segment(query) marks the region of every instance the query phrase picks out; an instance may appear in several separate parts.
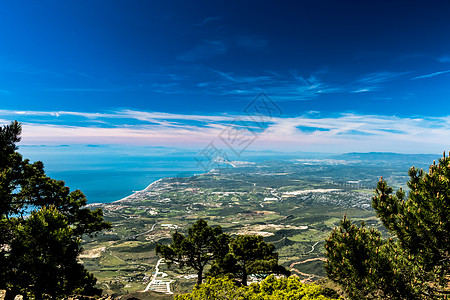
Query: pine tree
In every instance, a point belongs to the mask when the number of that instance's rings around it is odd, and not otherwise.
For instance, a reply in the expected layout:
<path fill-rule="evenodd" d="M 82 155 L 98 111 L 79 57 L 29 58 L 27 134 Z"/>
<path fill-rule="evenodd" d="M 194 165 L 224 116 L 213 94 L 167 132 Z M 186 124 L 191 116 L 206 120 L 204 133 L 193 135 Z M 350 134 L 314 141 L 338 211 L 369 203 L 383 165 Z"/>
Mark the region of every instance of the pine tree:
<path fill-rule="evenodd" d="M 201 284 L 203 279 L 204 268 L 219 255 L 223 253 L 223 249 L 227 247 L 228 243 L 228 237 L 222 233 L 221 226 L 213 227 L 208 226 L 206 221 L 199 219 L 189 228 L 187 237 L 178 232 L 175 232 L 172 237 L 172 244 L 168 245 L 162 245 L 160 244 L 156 246 L 156 253 L 165 259 L 168 264 L 177 263 L 180 268 L 187 267 L 193 269 L 197 274 L 197 284 Z"/>
<path fill-rule="evenodd" d="M 210 270 L 209 274 L 214 276 L 221 275 L 227 275 L 235 278 L 239 278 L 241 284 L 245 286 L 247 285 L 247 276 L 253 274 L 259 274 L 264 275 L 276 273 L 277 274 L 289 275 L 291 273 L 282 266 L 278 264 L 278 255 L 275 251 L 275 247 L 272 243 L 265 243 L 262 236 L 246 235 L 238 235 L 230 240 L 228 251 L 226 255 L 218 257 Z"/>
<path fill-rule="evenodd" d="M 372 229 L 368 230 L 363 223 L 360 228 L 353 224 L 345 216 L 338 228 L 333 231 L 325 244 L 328 259 L 325 267 L 329 277 L 343 286 L 352 299 L 368 298 L 373 299 L 450 299 L 450 291 L 449 287 L 450 273 L 450 158 L 444 157 L 429 167 L 428 173 L 413 167 L 409 171 L 410 179 L 407 184 L 409 189 L 408 197 L 401 188 L 394 194 L 392 189 L 382 177 L 377 185 L 376 194 L 372 200 L 372 206 L 391 236 L 384 240 L 379 231 Z"/>
<path fill-rule="evenodd" d="M 18 293 L 38 299 L 45 298 L 58 298 L 66 296 L 74 292 L 89 294 L 97 294 L 101 291 L 94 288 L 96 281 L 76 259 L 81 250 L 80 239 L 85 234 L 92 235 L 101 230 L 110 227 L 109 223 L 103 221 L 102 210 L 91 210 L 84 207 L 87 201 L 84 195 L 78 190 L 70 192 L 69 188 L 65 186 L 64 182 L 52 179 L 45 174 L 43 163 L 39 161 L 32 163 L 17 152 L 18 148 L 16 144 L 20 141 L 21 125 L 16 121 L 0 128 L 0 288 L 9 290 L 8 296 Z"/>

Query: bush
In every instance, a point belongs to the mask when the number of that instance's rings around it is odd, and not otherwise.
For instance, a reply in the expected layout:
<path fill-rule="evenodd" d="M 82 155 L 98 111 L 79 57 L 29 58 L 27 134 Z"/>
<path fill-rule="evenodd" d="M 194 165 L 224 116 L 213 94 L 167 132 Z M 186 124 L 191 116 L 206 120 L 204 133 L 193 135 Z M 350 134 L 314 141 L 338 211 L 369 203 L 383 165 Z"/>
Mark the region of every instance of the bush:
<path fill-rule="evenodd" d="M 291 276 L 287 278 L 276 278 L 272 274 L 259 284 L 254 283 L 249 286 L 244 286 L 238 287 L 231 279 L 223 277 L 219 278 L 209 277 L 204 284 L 197 285 L 191 293 L 175 296 L 174 300 L 202 300 L 207 299 L 228 300 L 286 300 L 290 299 L 303 300 L 335 300 L 324 295 L 325 293 L 329 294 L 329 291 L 326 291 L 316 284 L 305 284 L 301 282 L 299 278 L 295 276 Z"/>

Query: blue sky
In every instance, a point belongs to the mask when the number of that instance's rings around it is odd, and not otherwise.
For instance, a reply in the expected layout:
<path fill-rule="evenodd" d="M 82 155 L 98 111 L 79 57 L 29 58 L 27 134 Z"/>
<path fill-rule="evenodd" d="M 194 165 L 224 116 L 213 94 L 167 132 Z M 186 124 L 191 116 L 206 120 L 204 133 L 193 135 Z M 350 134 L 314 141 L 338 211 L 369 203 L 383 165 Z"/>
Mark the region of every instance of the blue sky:
<path fill-rule="evenodd" d="M 237 119 L 246 122 L 246 128 L 258 134 L 251 148 L 289 151 L 317 151 L 324 152 L 377 151 L 437 153 L 447 148 L 450 128 L 450 4 L 446 1 L 225 1 L 42 1 L 36 2 L 19 0 L 3 3 L 0 15 L 0 121 L 4 123 L 17 119 L 24 124 L 23 144 L 113 144 L 201 148 L 211 141 L 224 142 L 219 136 Z M 262 132 L 245 109 L 262 90 L 279 109 L 278 114 L 265 119 Z"/>

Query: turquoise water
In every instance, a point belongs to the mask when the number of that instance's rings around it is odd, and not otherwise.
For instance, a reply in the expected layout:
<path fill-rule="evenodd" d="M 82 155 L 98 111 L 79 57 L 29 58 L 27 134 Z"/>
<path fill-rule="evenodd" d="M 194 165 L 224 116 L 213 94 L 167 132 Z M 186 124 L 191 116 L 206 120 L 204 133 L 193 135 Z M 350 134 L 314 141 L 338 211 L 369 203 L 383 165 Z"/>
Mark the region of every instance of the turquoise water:
<path fill-rule="evenodd" d="M 94 203 L 98 202 L 105 203 L 121 199 L 138 190 L 142 190 L 154 181 L 164 177 L 189 176 L 204 172 L 195 159 L 196 152 L 169 148 L 132 147 L 96 146 L 23 146 L 18 150 L 25 157 L 33 161 L 40 160 L 44 162 L 46 172 L 50 177 L 64 181 L 72 190 L 79 189 L 86 195 L 89 203 Z"/>
<path fill-rule="evenodd" d="M 189 176 L 198 173 L 194 170 L 181 172 L 171 168 L 168 162 L 168 170 L 164 171 L 152 170 L 142 171 L 112 170 L 94 171 L 90 170 L 68 171 L 59 172 L 50 170 L 47 172 L 50 177 L 57 179 L 64 180 L 71 189 L 80 189 L 86 196 L 89 203 L 99 202 L 104 203 L 110 202 L 121 199 L 131 194 L 135 191 L 143 189 L 156 180 L 167 177 Z"/>

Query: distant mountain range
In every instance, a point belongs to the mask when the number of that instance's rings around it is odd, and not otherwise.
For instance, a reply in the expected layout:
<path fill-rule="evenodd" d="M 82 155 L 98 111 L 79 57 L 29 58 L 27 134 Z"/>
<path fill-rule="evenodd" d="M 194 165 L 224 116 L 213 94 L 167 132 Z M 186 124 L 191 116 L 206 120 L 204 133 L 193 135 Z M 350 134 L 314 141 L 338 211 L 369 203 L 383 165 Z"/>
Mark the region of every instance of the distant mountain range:
<path fill-rule="evenodd" d="M 351 153 L 346 153 L 332 157 L 336 159 L 347 160 L 353 160 L 370 161 L 385 162 L 406 163 L 410 163 L 411 165 L 426 164 L 430 164 L 434 160 L 438 160 L 443 155 L 431 154 L 405 154 L 384 152 L 380 152 L 360 153 L 353 152 Z"/>

